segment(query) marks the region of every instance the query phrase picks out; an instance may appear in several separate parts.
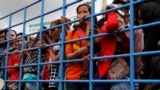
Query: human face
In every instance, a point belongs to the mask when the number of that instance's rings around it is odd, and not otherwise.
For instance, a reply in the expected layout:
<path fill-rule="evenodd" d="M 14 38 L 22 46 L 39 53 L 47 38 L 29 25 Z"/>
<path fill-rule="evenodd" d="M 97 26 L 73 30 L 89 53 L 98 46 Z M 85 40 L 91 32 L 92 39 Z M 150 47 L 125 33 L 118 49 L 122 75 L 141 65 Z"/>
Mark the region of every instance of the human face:
<path fill-rule="evenodd" d="M 61 29 L 60 28 L 56 28 L 51 32 L 51 36 L 55 39 L 59 39 L 60 37 Z"/>
<path fill-rule="evenodd" d="M 84 17 L 85 16 L 91 15 L 90 14 L 89 10 L 87 6 L 80 6 L 77 12 L 77 18 L 80 19 Z"/>
<path fill-rule="evenodd" d="M 12 39 L 16 38 L 16 33 L 14 31 L 10 31 L 10 39 Z M 7 32 L 6 39 L 8 39 L 8 34 Z"/>
<path fill-rule="evenodd" d="M 59 39 L 60 38 L 61 28 L 57 27 L 59 28 L 55 28 L 52 30 L 50 32 L 51 39 Z M 53 23 L 51 27 L 56 25 L 54 24 Z"/>
<path fill-rule="evenodd" d="M 19 48 L 17 49 L 21 49 L 22 42 L 22 38 L 20 38 L 16 40 L 16 46 Z"/>
<path fill-rule="evenodd" d="M 4 41 L 5 39 L 5 33 L 1 33 L 0 36 L 0 41 Z"/>
<path fill-rule="evenodd" d="M 10 39 L 15 39 L 16 37 L 16 33 L 14 31 L 10 31 Z M 8 32 L 6 35 L 6 39 L 8 39 Z M 12 43 L 16 40 L 12 40 L 11 43 Z"/>

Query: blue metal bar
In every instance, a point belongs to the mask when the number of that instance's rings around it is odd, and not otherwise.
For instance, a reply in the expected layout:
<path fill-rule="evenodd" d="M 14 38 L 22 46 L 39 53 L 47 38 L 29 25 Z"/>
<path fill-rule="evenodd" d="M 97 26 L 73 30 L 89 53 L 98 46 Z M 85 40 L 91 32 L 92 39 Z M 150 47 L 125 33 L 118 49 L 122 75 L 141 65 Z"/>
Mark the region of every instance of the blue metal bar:
<path fill-rule="evenodd" d="M 94 69 L 93 65 L 93 61 L 92 57 L 94 57 L 94 37 L 93 39 L 94 32 L 94 28 L 95 22 L 94 24 L 95 20 L 94 22 L 94 16 L 93 16 L 95 12 L 95 7 L 94 9 L 95 5 L 95 0 L 91 0 L 91 26 L 90 24 L 91 28 L 90 43 L 90 61 L 89 66 L 90 64 L 89 71 L 90 71 L 89 74 L 89 90 L 93 90 L 93 83 L 90 81 L 93 80 L 93 74 L 94 76 L 93 70 L 94 72 L 93 67 Z"/>
<path fill-rule="evenodd" d="M 97 60 L 102 59 L 112 58 L 125 57 L 129 57 L 130 56 L 129 52 L 128 54 L 121 54 L 110 56 L 106 56 L 96 57 L 92 57 L 93 60 Z M 133 53 L 134 56 L 140 56 L 153 55 L 160 54 L 160 53 L 159 49 L 158 51 L 154 51 L 142 52 Z M 76 59 L 72 60 L 67 60 L 61 61 L 65 63 L 73 62 L 77 61 L 75 62 L 79 61 L 79 62 L 83 59 Z M 34 50 L 39 48 L 37 46 L 36 48 L 28 49 L 29 50 Z M 52 63 L 57 63 L 58 61 L 54 62 Z M 13 53 L 12 51 L 11 53 L 7 53 L 9 54 Z M 0 54 L 1 57 L 3 54 Z M 50 64 L 48 62 L 45 63 Z M 23 66 L 27 66 L 29 65 L 25 65 Z M 27 50 L 22 50 L 25 51 Z M 42 64 L 44 63 L 39 63 Z M 30 64 L 33 65 L 35 64 Z M 11 65 L 10 67 L 12 67 Z"/>
<path fill-rule="evenodd" d="M 109 56 L 105 56 L 97 57 L 93 57 L 93 60 L 103 59 L 112 58 L 125 57 L 129 57 L 130 56 L 129 52 L 128 54 L 121 54 Z"/>
<path fill-rule="evenodd" d="M 160 84 L 160 80 L 156 79 L 157 80 L 149 79 L 151 80 L 145 79 L 147 80 L 142 79 L 144 80 L 140 79 L 142 80 L 134 80 L 134 82 L 139 83 L 156 83 Z"/>
<path fill-rule="evenodd" d="M 38 0 L 34 2 L 27 6 L 26 5 L 26 9 L 40 2 L 42 0 Z"/>
<path fill-rule="evenodd" d="M 63 90 L 64 88 L 64 83 L 63 85 L 62 81 L 64 78 L 63 74 L 64 76 L 64 68 L 63 70 L 64 64 L 62 62 L 64 59 L 64 54 L 65 56 L 64 51 L 65 53 L 64 43 L 63 43 L 65 40 L 66 34 L 65 36 L 66 29 L 64 24 L 62 24 L 62 31 L 60 37 L 61 35 L 60 39 L 61 37 L 61 43 L 60 41 L 61 45 L 60 48 L 61 46 L 60 51 L 60 53 L 59 58 L 60 56 L 59 61 L 60 59 L 59 70 L 59 77 L 60 75 L 59 80 L 60 81 L 58 86 L 58 90 Z M 63 16 L 66 16 L 66 0 L 63 0 L 63 4 L 62 11 Z"/>
<path fill-rule="evenodd" d="M 133 26 L 134 30 L 137 30 L 141 28 L 154 26 L 157 25 L 159 25 L 160 23 L 158 20 L 157 22 L 149 23 L 150 24 L 145 24 L 137 26 Z M 93 37 L 97 37 L 102 36 L 116 34 L 114 33 L 105 33 L 101 34 L 93 35 Z M 58 25 L 52 27 L 48 29 L 42 30 L 44 31 L 48 30 L 62 26 L 62 24 Z M 119 32 L 124 32 L 129 31 L 129 28 L 127 28 L 122 30 Z M 86 38 L 77 39 L 75 40 L 80 40 L 89 39 L 89 37 L 84 37 Z M 71 23 L 78 21 L 79 20 L 74 20 L 76 21 L 64 23 L 65 25 Z M 34 35 L 32 34 L 36 34 L 39 32 L 33 32 L 35 33 L 28 34 L 25 36 Z M 69 43 L 73 41 L 76 41 L 74 40 L 69 40 L 71 41 L 67 41 L 64 43 Z M 1 42 L 0 43 L 2 43 L 8 41 L 6 40 Z M 18 26 L 19 24 L 23 24 L 21 23 L 20 23 L 15 26 Z M 11 40 L 15 40 L 13 39 L 8 39 Z M 14 38 L 17 39 L 19 38 Z M 5 29 L 4 28 L 4 30 L 5 30 Z"/>
<path fill-rule="evenodd" d="M 36 86 L 37 84 L 36 89 L 36 90 L 40 90 L 40 86 L 39 82 L 41 73 L 40 71 L 40 67 L 41 67 L 39 63 L 41 62 L 41 58 L 42 54 L 40 47 L 38 50 L 39 51 L 38 56 L 39 56 L 38 59 L 38 63 L 37 64 L 38 68 L 37 77 L 37 81 Z M 39 31 L 40 35 L 40 42 L 44 41 L 43 40 L 43 39 L 42 36 L 43 38 L 42 33 L 43 29 L 44 25 L 43 27 L 44 18 L 43 15 L 44 11 L 44 7 L 45 1 L 43 0 L 41 0 L 41 20 L 40 33 Z"/>
<path fill-rule="evenodd" d="M 156 50 L 158 51 L 149 51 L 136 53 L 132 54 L 135 56 L 142 56 L 151 55 L 155 55 L 160 54 L 160 50 Z"/>
<path fill-rule="evenodd" d="M 57 11 L 63 9 L 63 7 L 59 7 L 55 9 L 47 12 L 43 14 L 42 15 L 44 16 Z M 79 2 L 81 1 L 79 0 L 77 0 L 75 1 L 65 5 L 64 7 L 70 6 Z M 36 17 L 40 17 L 40 15 L 38 16 Z"/>
<path fill-rule="evenodd" d="M 25 42 L 24 35 L 25 35 L 26 27 L 26 21 L 25 23 L 26 19 L 26 15 L 27 11 L 25 7 L 24 7 L 23 11 L 24 9 L 24 13 L 23 22 L 24 20 L 23 25 L 23 31 L 22 35 L 21 39 L 22 37 L 22 42 L 21 51 L 25 49 L 25 44 L 24 46 Z M 24 58 L 23 59 L 24 55 L 24 51 L 23 53 L 22 51 L 23 55 L 20 62 L 20 70 L 20 75 L 19 80 L 21 80 L 23 79 L 22 74 L 23 76 L 22 72 L 23 70 L 23 66 L 22 67 L 21 65 L 23 65 Z M 19 81 L 19 88 L 17 89 L 21 90 L 21 84 L 22 86 L 21 81 Z"/>
<path fill-rule="evenodd" d="M 130 90 L 134 90 L 134 83 L 160 83 L 160 80 L 135 80 L 134 65 L 134 56 L 142 56 L 156 54 L 160 54 L 160 51 L 154 51 L 144 52 L 134 53 L 134 30 L 136 30 L 140 28 L 149 27 L 157 25 L 159 25 L 160 23 L 159 21 L 147 24 L 136 26 L 134 26 L 134 5 L 144 2 L 146 0 L 139 0 L 137 1 L 131 0 L 130 3 L 124 5 L 117 8 L 110 9 L 99 13 L 95 14 L 94 10 L 95 5 L 95 1 L 93 0 L 91 2 L 92 7 L 91 10 L 91 15 L 86 17 L 87 18 L 91 18 L 91 36 L 89 37 L 67 41 L 65 41 L 65 25 L 76 22 L 80 21 L 78 20 L 76 20 L 57 25 L 48 29 L 42 30 L 43 24 L 43 18 L 44 16 L 57 11 L 61 9 L 64 17 L 66 14 L 66 8 L 81 1 L 82 0 L 77 0 L 71 3 L 67 4 L 66 5 L 66 0 L 63 0 L 63 6 L 55 9 L 51 11 L 44 13 L 44 0 L 37 0 L 37 1 L 27 6 L 1 18 L 0 19 L 1 20 L 6 18 L 9 17 L 9 21 L 8 40 L 7 40 L 0 42 L 0 43 L 7 42 L 7 52 L 6 56 L 7 56 L 5 64 L 7 65 L 4 67 L 0 67 L 5 69 L 5 85 L 4 90 L 6 90 L 6 83 L 11 82 L 19 82 L 19 90 L 22 82 L 35 82 L 37 83 L 36 90 L 39 90 L 40 88 L 40 82 L 55 82 L 59 84 L 58 90 L 63 90 L 63 83 L 71 82 L 75 83 L 79 83 L 81 82 L 85 83 L 89 83 L 89 90 L 92 90 L 93 88 L 93 82 L 96 83 L 114 83 L 119 82 L 117 83 L 123 82 L 130 83 Z M 11 27 L 14 27 L 23 24 L 23 38 L 30 35 L 36 34 L 37 32 L 31 34 L 25 35 L 24 32 L 25 34 L 26 23 L 35 19 L 36 19 L 39 18 L 41 19 L 40 32 L 40 41 L 42 41 L 42 34 L 43 32 L 54 28 L 61 27 L 62 27 L 61 41 L 60 43 L 56 43 L 45 46 L 45 47 L 56 46 L 54 45 L 59 45 L 61 46 L 60 51 L 60 60 L 55 62 L 49 62 L 41 63 L 40 59 L 41 54 L 41 50 L 37 47 L 26 49 L 24 47 L 24 39 L 21 41 L 23 42 L 22 47 L 22 52 L 24 52 L 28 50 L 33 50 L 38 49 L 40 53 L 39 52 L 38 64 L 34 64 L 22 65 L 23 61 L 24 60 L 21 60 L 20 69 L 20 80 L 7 80 L 7 68 L 12 68 L 15 66 L 7 66 L 9 53 L 10 54 L 14 53 L 13 52 L 9 52 L 10 42 L 11 40 L 15 40 L 19 38 L 11 39 L 10 40 L 10 35 Z M 96 37 L 98 37 L 108 35 L 112 35 L 116 33 L 106 33 L 102 34 L 94 35 L 94 17 L 103 14 L 120 9 L 125 8 L 127 7 L 130 7 L 130 12 L 131 10 L 130 17 L 130 23 L 131 27 L 126 29 L 121 30 L 120 32 L 125 32 L 130 30 L 130 53 L 115 55 L 111 56 L 107 56 L 95 57 L 93 55 L 94 44 L 93 44 L 95 36 Z M 64 55 L 65 49 L 64 44 L 73 42 L 81 40 L 85 40 L 83 39 L 90 39 L 90 45 L 91 43 L 90 50 L 90 76 L 89 80 L 65 80 L 64 77 L 64 70 L 63 68 L 65 63 L 80 62 L 82 61 L 82 59 L 66 60 L 65 61 Z M 118 57 L 130 57 L 130 79 L 120 80 L 93 80 L 93 62 L 94 60 L 98 60 L 106 58 L 116 58 Z M 47 64 L 59 64 L 59 73 L 60 77 L 59 80 L 40 80 L 40 66 Z M 22 67 L 26 67 L 28 66 L 38 66 L 38 69 L 37 80 L 21 80 L 22 78 Z M 26 9 L 40 2 L 41 2 L 41 14 L 28 20 L 26 20 L 26 13 L 27 13 Z M 12 24 L 12 15 L 17 13 L 23 10 L 24 8 L 24 18 L 23 22 L 13 25 Z M 4 54 L 0 54 L 0 56 L 2 55 Z M 4 28 L 2 31 L 5 30 Z"/>
<path fill-rule="evenodd" d="M 41 15 L 37 15 L 39 16 L 36 16 L 30 19 L 26 20 L 26 22 L 28 22 L 41 17 Z"/>
<path fill-rule="evenodd" d="M 10 16 L 10 14 L 14 14 L 19 12 L 23 10 L 23 9 L 24 8 L 20 9 L 14 12 L 9 14 L 9 15 L 3 16 L 5 17 L 0 18 L 0 20 L 5 18 L 9 16 Z M 31 4 L 25 7 L 28 8 L 38 3 L 40 1 L 38 0 L 35 2 L 34 2 Z"/>
<path fill-rule="evenodd" d="M 91 82 L 95 82 L 100 83 L 98 82 L 103 83 L 112 83 L 125 82 L 130 82 L 130 80 L 91 80 Z M 90 80 L 63 80 L 63 82 L 72 82 L 77 83 L 81 82 L 86 83 L 90 82 Z"/>
<path fill-rule="evenodd" d="M 130 80 L 131 79 L 124 79 L 122 80 L 91 80 L 91 82 L 100 83 L 119 83 L 123 82 L 127 83 L 128 82 L 129 84 Z M 132 82 L 139 83 L 156 83 L 154 84 L 158 83 L 159 85 L 160 81 L 160 80 L 150 80 L 144 79 L 146 80 L 135 80 Z M 86 83 L 90 82 L 90 80 L 62 80 L 62 82 L 72 82 L 77 83 L 81 82 Z M 22 82 L 37 82 L 37 80 L 5 80 L 5 82 L 12 82 L 10 81 L 15 82 L 19 81 Z M 59 83 L 59 80 L 39 80 L 39 82 L 54 82 Z"/>
<path fill-rule="evenodd" d="M 44 16 L 57 11 L 62 9 L 62 7 L 58 7 L 60 8 L 57 8 L 48 12 L 47 12 L 41 15 Z M 32 18 L 25 21 L 27 22 L 31 21 L 40 17 L 42 16 L 40 15 L 37 16 Z M 72 5 L 76 3 L 80 2 L 80 0 L 76 0 L 78 1 L 75 1 L 71 3 L 70 2 L 67 6 L 66 4 L 65 7 Z"/>
<path fill-rule="evenodd" d="M 130 0 L 130 90 L 135 90 L 135 87 L 133 86 L 135 86 L 133 81 L 135 77 L 134 68 L 134 61 L 135 63 L 134 58 L 134 54 L 133 56 L 134 50 L 134 28 L 133 30 L 134 22 L 134 7 L 132 3 L 133 1 L 134 3 L 134 0 Z"/>
<path fill-rule="evenodd" d="M 41 82 L 55 82 L 59 83 L 59 80 L 20 80 L 22 82 L 38 82 L 36 81 Z M 11 81 L 15 82 L 20 81 L 18 80 L 6 80 L 6 82 L 10 82 Z"/>
<path fill-rule="evenodd" d="M 6 63 L 5 61 L 5 66 L 8 66 L 8 62 L 9 54 L 8 55 L 10 48 L 10 41 L 7 42 L 6 55 L 6 59 L 5 57 L 6 61 L 5 59 Z M 8 32 L 8 36 L 7 36 L 10 40 L 10 34 L 11 28 L 10 27 L 12 23 L 11 20 L 12 22 L 12 14 L 10 14 L 9 19 L 9 26 L 7 34 Z M 9 68 L 5 67 L 5 77 L 4 77 L 6 81 L 8 78 L 7 75 L 8 77 L 7 70 Z M 7 84 L 5 82 L 4 89 L 5 90 L 6 90 Z"/>
<path fill-rule="evenodd" d="M 6 18 L 10 16 L 11 15 L 7 15 L 1 18 L 0 19 L 1 20 Z"/>
<path fill-rule="evenodd" d="M 19 23 L 11 26 L 11 28 L 12 28 L 20 25 L 24 23 L 22 22 Z"/>
<path fill-rule="evenodd" d="M 138 29 L 150 27 L 158 25 L 160 25 L 160 21 L 158 21 L 150 23 L 137 26 L 134 26 L 134 29 Z"/>

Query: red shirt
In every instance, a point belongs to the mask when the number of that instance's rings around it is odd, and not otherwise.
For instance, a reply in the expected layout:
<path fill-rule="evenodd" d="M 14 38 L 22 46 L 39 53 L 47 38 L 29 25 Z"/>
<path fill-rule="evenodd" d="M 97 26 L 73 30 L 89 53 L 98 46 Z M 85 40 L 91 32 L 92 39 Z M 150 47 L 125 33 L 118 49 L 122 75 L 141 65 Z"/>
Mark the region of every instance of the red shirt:
<path fill-rule="evenodd" d="M 103 36 L 100 41 L 101 47 L 100 55 L 103 56 L 110 56 L 114 55 L 116 47 L 116 37 L 113 35 L 106 35 L 108 36 Z M 117 17 L 115 13 L 116 12 L 109 12 L 107 15 L 108 19 L 106 23 L 101 27 L 100 32 L 101 33 L 110 33 L 115 31 L 118 30 L 119 26 L 119 22 Z M 111 60 L 113 59 L 104 59 L 100 61 L 98 61 L 98 70 L 100 77 L 100 78 L 107 72 L 109 67 L 111 63 Z"/>
<path fill-rule="evenodd" d="M 19 72 L 20 74 L 19 69 L 20 71 L 19 67 L 9 67 L 11 68 L 7 68 L 7 74 L 9 75 L 9 79 L 12 80 L 19 80 Z M 11 54 L 9 57 L 8 62 L 8 66 L 15 66 L 13 65 L 17 63 L 19 66 L 20 64 L 20 57 L 16 54 Z"/>
<path fill-rule="evenodd" d="M 42 78 L 40 79 L 45 80 L 49 80 L 49 75 L 50 71 L 49 68 L 50 70 L 49 64 L 45 64 L 43 67 L 43 69 L 41 73 Z M 50 55 L 48 51 L 45 55 L 46 57 L 46 61 L 44 62 L 49 62 Z"/>

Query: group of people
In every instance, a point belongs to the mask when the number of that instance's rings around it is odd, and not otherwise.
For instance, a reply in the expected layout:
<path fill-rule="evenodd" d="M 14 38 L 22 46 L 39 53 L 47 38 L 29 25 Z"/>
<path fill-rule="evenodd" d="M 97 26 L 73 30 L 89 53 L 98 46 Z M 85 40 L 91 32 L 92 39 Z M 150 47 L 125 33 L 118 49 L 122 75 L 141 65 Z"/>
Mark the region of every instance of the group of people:
<path fill-rule="evenodd" d="M 36 37 L 29 37 L 29 36 L 22 38 L 23 33 L 19 33 L 17 34 L 15 30 L 6 30 L 0 31 L 0 63 L 2 68 L 0 70 L 0 77 L 6 80 L 17 80 L 17 82 L 7 82 L 7 90 L 18 90 L 19 86 L 22 90 L 36 90 L 37 82 L 25 82 L 19 85 L 18 80 L 51 80 L 54 82 L 40 82 L 39 89 L 46 90 L 58 90 L 59 83 L 53 81 L 55 80 L 59 80 L 59 64 L 53 63 L 60 60 L 61 54 L 60 56 L 61 45 L 51 45 L 49 44 L 60 43 L 63 37 L 61 36 L 62 31 L 61 27 L 53 27 L 66 22 L 71 22 L 68 18 L 63 16 L 58 19 L 51 22 L 49 30 L 42 31 L 42 37 L 40 40 L 40 33 L 37 34 Z M 88 37 L 92 34 L 96 35 L 106 33 L 108 33 L 104 35 L 99 37 L 93 37 L 93 57 L 106 56 L 112 56 L 120 54 L 125 54 L 130 53 L 130 31 L 122 32 L 120 31 L 130 27 L 130 12 L 129 8 L 108 12 L 104 14 L 102 18 L 98 20 L 94 17 L 94 30 L 91 30 L 91 19 L 84 17 L 91 15 L 91 6 L 85 3 L 78 5 L 76 10 L 77 16 L 79 20 L 78 24 L 73 25 L 73 31 L 70 24 L 66 24 L 64 29 L 65 35 L 65 41 L 76 40 L 76 39 Z M 64 75 L 63 77 L 67 80 L 89 80 L 90 73 L 90 62 L 92 59 L 90 49 L 91 44 L 90 39 L 84 39 L 68 43 L 64 43 L 64 51 L 63 60 L 73 60 L 81 59 L 81 61 L 77 61 L 68 63 L 67 64 L 63 63 L 64 70 Z M 129 68 L 130 64 L 130 57 L 115 57 L 113 58 L 105 58 L 98 60 L 93 60 L 93 78 L 94 80 L 98 79 L 103 80 L 126 79 L 130 78 Z M 159 50 L 160 30 L 160 25 L 155 25 L 155 26 L 134 30 L 134 48 L 134 53 L 140 52 L 147 51 Z M 160 76 L 159 71 L 159 61 L 160 57 L 158 56 L 149 55 L 151 56 L 134 56 L 135 74 L 135 79 L 159 79 Z M 160 20 L 160 2 L 155 0 L 149 0 L 135 6 L 135 16 L 134 20 L 135 26 L 155 22 Z M 95 82 L 97 83 L 93 83 L 93 90 L 130 90 L 130 83 L 99 83 Z M 89 83 L 84 83 L 80 82 L 74 83 L 66 82 L 64 86 L 65 90 L 89 90 Z M 113 8 L 115 8 L 128 3 L 126 0 L 114 0 L 112 5 L 107 6 L 106 10 Z M 141 83 L 137 86 L 139 90 L 149 90 L 151 89 L 146 89 L 148 84 L 141 84 Z M 152 84 L 152 86 L 155 85 L 155 90 L 159 89 L 158 84 Z M 8 43 L 3 41 L 11 39 Z M 45 63 L 38 66 L 37 63 Z M 47 29 L 44 25 L 42 29 Z M 31 50 L 25 50 L 31 48 L 35 48 Z M 6 64 L 8 67 L 4 68 Z M 24 46 L 21 44 L 24 43 Z M 4 76 L 6 72 L 6 76 Z M 49 64 L 46 63 L 49 62 Z"/>

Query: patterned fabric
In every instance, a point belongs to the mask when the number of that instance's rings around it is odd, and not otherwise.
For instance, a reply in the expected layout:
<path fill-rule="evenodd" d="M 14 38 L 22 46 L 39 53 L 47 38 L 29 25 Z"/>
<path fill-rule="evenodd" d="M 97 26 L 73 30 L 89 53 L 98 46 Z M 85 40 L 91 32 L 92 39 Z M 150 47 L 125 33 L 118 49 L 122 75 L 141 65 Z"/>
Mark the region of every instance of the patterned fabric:
<path fill-rule="evenodd" d="M 50 80 L 56 80 L 58 75 L 58 65 L 51 64 L 50 67 Z M 51 88 L 52 87 L 53 88 L 57 88 L 58 86 L 58 84 L 54 82 L 50 82 L 48 87 Z"/>
<path fill-rule="evenodd" d="M 31 57 L 29 54 L 27 57 L 25 62 L 26 66 L 28 64 L 37 64 L 38 62 L 38 57 L 39 53 L 38 50 L 35 50 L 31 51 L 32 53 Z M 24 67 L 24 72 L 26 73 L 30 73 L 37 74 L 38 67 L 36 66 L 27 66 L 29 67 Z M 46 57 L 45 56 L 45 52 L 47 51 L 42 50 L 41 57 L 41 61 L 40 59 L 41 62 L 45 61 Z"/>
<path fill-rule="evenodd" d="M 54 80 L 58 79 L 58 75 L 59 65 L 53 64 L 50 65 L 50 71 L 49 69 L 50 73 L 49 71 L 50 75 L 50 80 Z M 49 82 L 49 86 L 47 87 L 52 88 L 58 88 L 58 84 L 54 82 Z M 59 51 L 60 47 L 58 44 L 57 46 L 55 46 L 53 47 L 53 51 L 56 53 Z M 50 57 L 50 63 L 52 61 Z"/>
<path fill-rule="evenodd" d="M 35 50 L 31 51 L 32 53 L 31 57 L 30 55 L 28 56 L 27 57 L 25 63 L 25 65 L 30 64 L 37 64 L 38 62 L 38 50 Z M 32 73 L 36 74 L 38 69 L 38 67 L 36 66 L 30 66 L 28 67 L 24 67 L 24 72 L 27 73 Z"/>
<path fill-rule="evenodd" d="M 129 69 L 130 71 L 129 66 L 124 59 L 120 58 L 117 58 L 111 65 L 108 71 L 108 77 L 111 79 L 121 79 L 125 77 L 129 74 Z"/>
<path fill-rule="evenodd" d="M 11 83 L 13 84 L 9 84 L 8 88 L 9 86 L 9 90 L 17 90 L 18 88 L 18 83 Z"/>
<path fill-rule="evenodd" d="M 130 87 L 128 83 L 117 83 L 119 84 L 112 85 L 110 89 L 111 90 L 130 90 Z"/>

